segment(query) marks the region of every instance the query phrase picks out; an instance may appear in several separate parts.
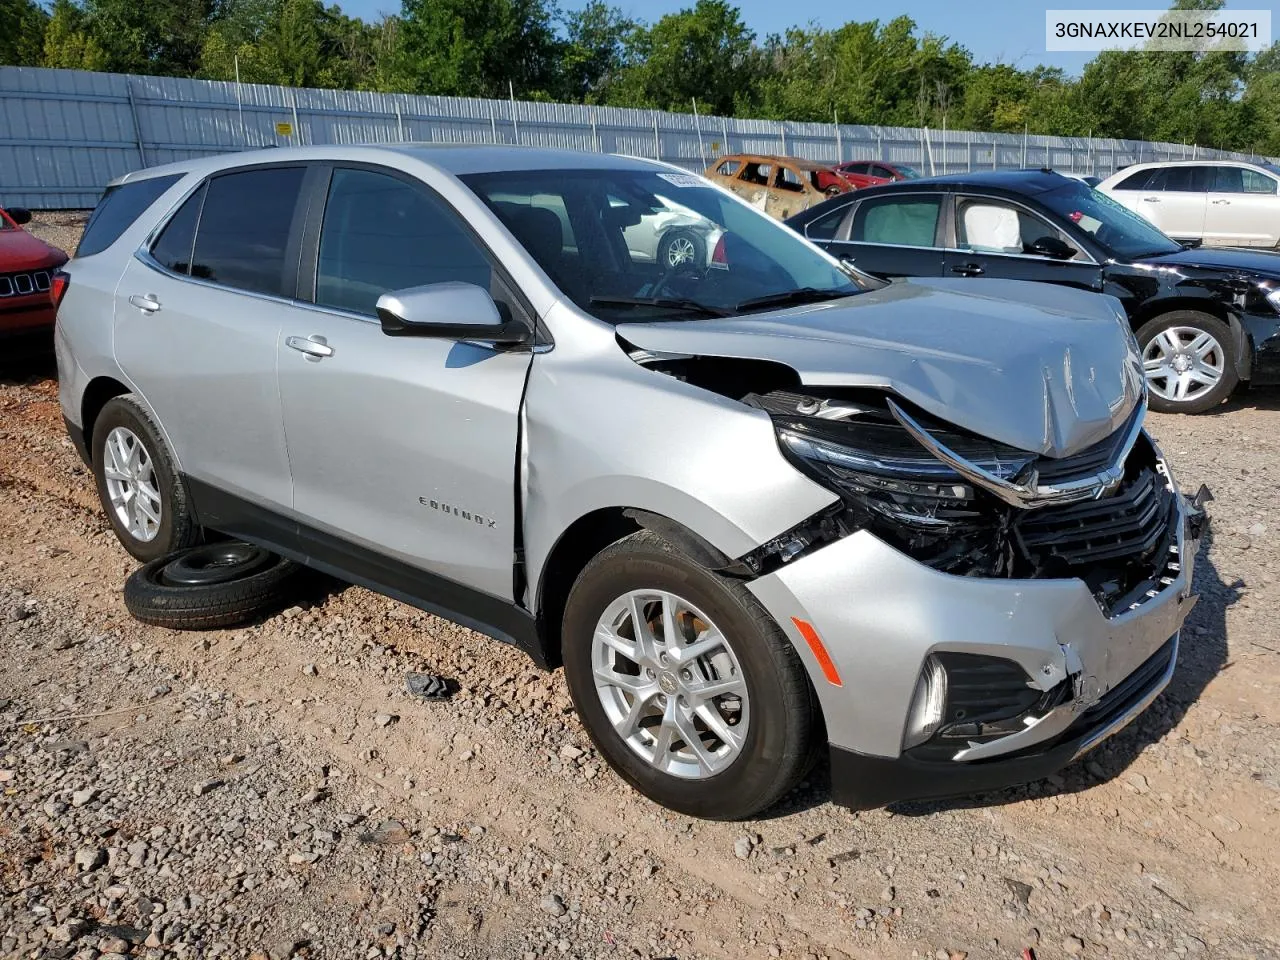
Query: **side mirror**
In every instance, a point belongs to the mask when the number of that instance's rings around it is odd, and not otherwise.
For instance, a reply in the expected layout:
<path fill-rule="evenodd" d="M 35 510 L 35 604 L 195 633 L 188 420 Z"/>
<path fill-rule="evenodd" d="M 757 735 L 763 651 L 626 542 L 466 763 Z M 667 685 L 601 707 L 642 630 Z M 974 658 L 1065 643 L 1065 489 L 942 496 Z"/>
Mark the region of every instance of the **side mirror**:
<path fill-rule="evenodd" d="M 32 214 L 28 209 L 20 207 L 10 207 L 5 210 L 10 219 L 15 223 L 19 225 L 24 225 L 30 222 L 32 218 Z"/>
<path fill-rule="evenodd" d="M 517 320 L 504 320 L 495 302 L 487 291 L 476 285 L 455 281 L 450 281 L 385 293 L 377 299 L 376 310 L 385 335 L 424 337 L 464 341 L 486 341 L 498 345 L 516 345 L 528 342 L 533 334 L 526 324 Z"/>
<path fill-rule="evenodd" d="M 1071 258 L 1078 252 L 1075 248 L 1058 237 L 1053 235 L 1047 235 L 1037 239 L 1026 247 L 1026 251 L 1032 254 L 1046 257 L 1057 260 L 1066 260 Z"/>

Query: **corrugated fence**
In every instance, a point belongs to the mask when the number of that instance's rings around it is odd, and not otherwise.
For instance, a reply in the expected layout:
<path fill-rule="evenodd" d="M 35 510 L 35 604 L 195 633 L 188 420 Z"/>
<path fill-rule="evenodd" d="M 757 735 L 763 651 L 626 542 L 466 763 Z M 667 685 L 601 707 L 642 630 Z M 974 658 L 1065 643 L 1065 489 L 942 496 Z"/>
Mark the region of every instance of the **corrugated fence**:
<path fill-rule="evenodd" d="M 937 173 L 1047 165 L 1067 172 L 1108 174 L 1124 164 L 1155 160 L 1248 156 L 1167 143 L 736 119 L 635 109 L 529 102 L 290 88 L 224 82 L 0 66 L 0 204 L 49 209 L 92 207 L 106 182 L 131 170 L 178 160 L 273 145 L 412 141 L 523 144 L 654 157 L 700 171 L 714 158 L 728 152 L 780 153 L 826 162 L 855 159 L 896 161 Z"/>

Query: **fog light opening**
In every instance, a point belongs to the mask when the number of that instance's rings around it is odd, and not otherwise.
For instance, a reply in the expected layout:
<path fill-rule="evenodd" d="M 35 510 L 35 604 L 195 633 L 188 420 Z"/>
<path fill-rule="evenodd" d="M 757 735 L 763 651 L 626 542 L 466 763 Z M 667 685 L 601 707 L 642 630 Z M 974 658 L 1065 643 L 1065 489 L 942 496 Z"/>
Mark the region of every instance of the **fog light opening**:
<path fill-rule="evenodd" d="M 938 730 L 943 720 L 947 698 L 947 673 L 938 658 L 931 655 L 925 662 L 917 682 L 913 696 L 903 743 L 906 750 L 930 739 Z"/>

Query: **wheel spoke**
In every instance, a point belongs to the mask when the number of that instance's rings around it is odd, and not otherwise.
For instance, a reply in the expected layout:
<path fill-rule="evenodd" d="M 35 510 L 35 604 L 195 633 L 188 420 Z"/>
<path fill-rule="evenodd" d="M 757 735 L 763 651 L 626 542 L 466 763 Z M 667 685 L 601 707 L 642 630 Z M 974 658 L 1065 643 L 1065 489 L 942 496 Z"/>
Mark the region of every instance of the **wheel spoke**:
<path fill-rule="evenodd" d="M 160 517 L 158 511 L 156 511 L 144 496 L 138 496 L 134 502 L 134 509 L 140 515 L 158 526 L 160 522 Z"/>
<path fill-rule="evenodd" d="M 1198 359 L 1202 360 L 1208 355 L 1216 351 L 1218 347 L 1217 340 L 1207 333 L 1201 333 L 1193 339 L 1187 349 Z"/>
<path fill-rule="evenodd" d="M 677 648 L 671 655 L 678 663 L 692 663 L 699 658 L 720 648 L 725 645 L 723 636 L 712 627 L 702 633 L 699 638 L 686 646 Z"/>
<path fill-rule="evenodd" d="M 1159 347 L 1162 356 L 1166 358 L 1170 358 L 1179 352 L 1179 345 L 1177 341 L 1170 331 L 1166 330 L 1157 335 L 1153 343 Z"/>
<path fill-rule="evenodd" d="M 625 716 L 615 727 L 624 739 L 628 739 L 640 731 L 639 722 L 644 716 L 649 706 L 652 696 L 637 695 L 633 699 Z"/>
<path fill-rule="evenodd" d="M 635 655 L 633 659 L 638 663 L 649 664 L 656 662 L 658 653 L 656 640 L 645 616 L 644 605 L 639 595 L 633 593 L 630 599 L 630 609 L 635 641 Z"/>
<path fill-rule="evenodd" d="M 722 741 L 735 752 L 741 748 L 742 738 L 739 732 L 728 724 L 716 708 L 710 704 L 704 704 L 695 708 L 695 713 L 707 727 L 709 731 Z"/>
<path fill-rule="evenodd" d="M 607 668 L 597 667 L 594 672 L 595 677 L 599 681 L 626 691 L 636 696 L 640 696 L 642 691 L 647 687 L 651 686 L 651 682 L 644 677 L 625 674 Z"/>
<path fill-rule="evenodd" d="M 674 728 L 696 759 L 700 767 L 707 773 L 714 772 L 715 759 L 703 743 L 692 717 L 686 714 L 678 704 L 673 704 L 670 714 Z"/>
<path fill-rule="evenodd" d="M 670 751 L 675 735 L 675 727 L 670 715 L 673 705 L 669 700 L 661 722 L 655 729 L 654 734 L 653 755 L 650 763 L 661 770 L 666 768 Z"/>
<path fill-rule="evenodd" d="M 596 628 L 596 639 L 603 644 L 632 662 L 638 662 L 636 645 L 619 636 L 613 629 L 602 624 Z"/>
<path fill-rule="evenodd" d="M 1189 373 L 1183 373 L 1178 375 L 1174 389 L 1174 399 L 1179 400 L 1186 399 L 1192 383 L 1191 377 Z"/>
<path fill-rule="evenodd" d="M 664 593 L 661 598 L 662 620 L 663 642 L 669 650 L 679 647 L 682 641 L 677 621 L 678 599 L 670 594 Z"/>
<path fill-rule="evenodd" d="M 689 693 L 699 704 L 723 695 L 732 693 L 745 694 L 745 684 L 740 676 L 728 676 L 728 677 L 705 680 L 696 680 L 686 683 L 686 689 Z"/>

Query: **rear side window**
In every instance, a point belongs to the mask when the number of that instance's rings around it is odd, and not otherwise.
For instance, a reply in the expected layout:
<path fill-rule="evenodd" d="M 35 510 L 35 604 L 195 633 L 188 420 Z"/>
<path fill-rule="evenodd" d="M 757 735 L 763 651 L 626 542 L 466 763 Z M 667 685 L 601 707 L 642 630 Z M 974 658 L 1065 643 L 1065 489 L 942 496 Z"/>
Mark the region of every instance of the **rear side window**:
<path fill-rule="evenodd" d="M 825 241 L 834 240 L 843 221 L 849 212 L 850 207 L 846 205 L 819 217 L 807 225 L 805 229 L 805 235 L 811 239 Z"/>
<path fill-rule="evenodd" d="M 206 189 L 203 185 L 197 192 L 187 199 L 166 225 L 151 248 L 152 257 L 163 267 L 173 272 L 185 275 L 189 274 L 197 224 Z"/>
<path fill-rule="evenodd" d="M 183 177 L 183 173 L 123 183 L 108 187 L 87 223 L 76 253 L 77 257 L 91 256 L 108 248 L 167 190 Z"/>
<path fill-rule="evenodd" d="M 918 247 L 934 247 L 941 204 L 941 196 L 917 196 L 908 197 L 884 197 L 868 199 L 862 202 L 855 214 L 850 237 L 850 241 Z"/>
<path fill-rule="evenodd" d="M 463 281 L 491 290 L 492 269 L 486 253 L 480 249 L 454 214 L 422 190 L 398 178 L 366 170 L 338 168 L 333 173 L 321 231 L 315 303 L 373 316 L 378 297 L 386 292 L 447 281 Z M 557 235 L 561 231 L 556 211 L 536 207 L 531 212 L 542 216 Z"/>
<path fill-rule="evenodd" d="M 1157 168 L 1150 168 L 1135 172 L 1117 183 L 1114 189 L 1119 190 L 1140 190 L 1146 188 L 1152 178 L 1160 170 Z"/>
<path fill-rule="evenodd" d="M 249 170 L 215 177 L 208 184 L 195 243 L 191 275 L 219 284 L 247 291 L 292 297 L 294 290 L 285 288 L 286 252 L 304 173 L 302 166 Z"/>
<path fill-rule="evenodd" d="M 716 172 L 721 175 L 732 176 L 736 174 L 741 166 L 741 161 L 736 160 L 727 160 L 721 163 Z"/>

